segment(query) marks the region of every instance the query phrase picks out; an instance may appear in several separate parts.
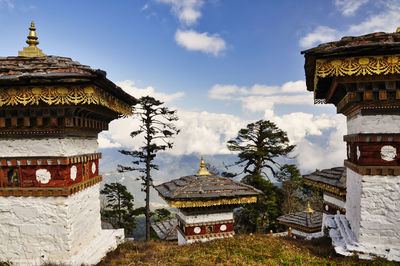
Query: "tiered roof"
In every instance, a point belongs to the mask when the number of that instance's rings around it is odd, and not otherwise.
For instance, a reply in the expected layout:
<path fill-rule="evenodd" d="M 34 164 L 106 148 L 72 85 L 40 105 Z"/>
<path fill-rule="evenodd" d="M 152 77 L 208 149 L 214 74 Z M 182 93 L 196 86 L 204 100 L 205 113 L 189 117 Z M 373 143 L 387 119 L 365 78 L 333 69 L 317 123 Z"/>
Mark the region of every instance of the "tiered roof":
<path fill-rule="evenodd" d="M 311 209 L 309 204 L 309 202 L 306 210 L 301 212 L 291 213 L 278 217 L 278 219 L 279 223 L 307 232 L 314 232 L 319 231 L 321 230 L 322 220 L 322 213 L 320 212 L 316 212 Z"/>
<path fill-rule="evenodd" d="M 306 184 L 314 186 L 320 188 L 324 190 L 341 196 L 346 194 L 346 172 L 345 167 L 334 167 L 334 168 L 319 170 L 307 175 L 303 175 L 304 180 Z"/>
<path fill-rule="evenodd" d="M 177 228 L 178 223 L 177 219 L 171 219 L 167 220 L 158 222 L 152 222 L 151 225 L 152 228 L 160 239 L 170 241 L 177 240 L 177 231 L 176 226 Z"/>
<path fill-rule="evenodd" d="M 262 192 L 248 185 L 237 182 L 231 179 L 211 174 L 204 168 L 204 161 L 202 160 L 201 168 L 196 175 L 185 176 L 178 179 L 175 179 L 157 186 L 154 188 L 159 192 L 160 196 L 166 200 L 172 207 L 182 208 L 193 207 L 200 207 L 235 204 L 254 203 L 257 201 L 257 195 Z"/>

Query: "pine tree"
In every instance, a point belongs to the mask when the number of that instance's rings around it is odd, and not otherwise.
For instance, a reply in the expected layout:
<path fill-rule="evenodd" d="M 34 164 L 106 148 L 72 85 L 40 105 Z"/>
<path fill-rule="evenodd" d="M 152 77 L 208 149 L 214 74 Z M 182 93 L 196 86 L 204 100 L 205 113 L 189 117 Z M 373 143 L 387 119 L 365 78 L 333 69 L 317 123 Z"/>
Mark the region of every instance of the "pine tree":
<path fill-rule="evenodd" d="M 303 188 L 304 184 L 300 174 L 300 172 L 296 165 L 290 164 L 290 165 L 286 164 L 281 167 L 280 171 L 277 175 L 277 180 L 282 183 L 282 188 L 284 199 L 282 205 L 282 212 L 285 214 L 304 210 L 303 197 L 304 199 Z"/>
<path fill-rule="evenodd" d="M 124 228 L 125 234 L 129 235 L 133 234 L 133 230 L 136 226 L 135 214 L 134 205 L 134 198 L 132 194 L 128 192 L 126 187 L 119 183 L 112 183 L 110 184 L 105 184 L 104 189 L 102 189 L 100 193 L 106 197 L 105 205 L 101 212 L 102 220 L 112 223 L 110 224 L 115 228 Z"/>
<path fill-rule="evenodd" d="M 289 145 L 289 141 L 286 133 L 280 129 L 271 121 L 260 120 L 256 122 L 248 124 L 246 128 L 239 130 L 238 135 L 235 139 L 228 141 L 227 148 L 232 151 L 238 152 L 239 159 L 235 164 L 243 167 L 242 173 L 248 174 L 242 180 L 243 183 L 250 185 L 262 191 L 257 203 L 251 205 L 243 206 L 236 214 L 237 223 L 242 231 L 253 232 L 262 228 L 265 230 L 277 230 L 276 218 L 281 214 L 282 194 L 282 190 L 270 182 L 268 170 L 275 176 L 276 169 L 279 165 L 276 160 L 279 157 L 287 157 L 290 152 L 294 149 L 295 145 Z"/>
<path fill-rule="evenodd" d="M 158 152 L 161 151 L 172 148 L 172 139 L 179 131 L 172 122 L 179 120 L 176 115 L 176 111 L 169 110 L 167 107 L 163 107 L 163 102 L 157 100 L 150 96 L 146 96 L 140 98 L 133 114 L 139 118 L 141 122 L 139 130 L 131 132 L 130 136 L 133 138 L 143 134 L 144 138 L 144 143 L 139 149 L 134 151 L 120 150 L 121 153 L 132 157 L 132 162 L 133 166 L 126 166 L 118 165 L 118 172 L 137 171 L 141 174 L 141 177 L 143 188 L 146 194 L 145 214 L 146 218 L 146 241 L 150 241 L 150 220 L 151 216 L 150 209 L 150 186 L 152 186 L 151 169 L 158 170 L 158 166 L 153 162 Z"/>

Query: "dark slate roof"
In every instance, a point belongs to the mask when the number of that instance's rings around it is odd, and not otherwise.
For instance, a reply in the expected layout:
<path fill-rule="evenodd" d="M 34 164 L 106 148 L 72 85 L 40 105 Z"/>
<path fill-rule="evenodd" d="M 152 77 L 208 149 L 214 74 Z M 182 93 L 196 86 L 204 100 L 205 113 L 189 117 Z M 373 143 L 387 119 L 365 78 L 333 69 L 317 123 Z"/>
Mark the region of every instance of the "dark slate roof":
<path fill-rule="evenodd" d="M 313 228 L 320 228 L 322 224 L 322 213 L 317 211 L 313 212 L 303 212 L 305 211 L 301 212 L 292 213 L 280 216 L 277 220 L 281 223 L 283 223 L 289 225 L 299 226 L 312 229 Z"/>
<path fill-rule="evenodd" d="M 171 220 L 167 220 L 159 222 L 152 222 L 151 225 L 152 228 L 160 239 L 165 240 L 171 241 L 173 240 L 177 240 L 177 228 L 176 230 L 177 224 L 178 224 L 177 219 L 169 219 Z"/>
<path fill-rule="evenodd" d="M 305 55 L 305 62 L 304 69 L 305 67 L 307 88 L 310 92 L 314 90 L 314 77 L 316 64 L 316 60 L 323 58 L 349 57 L 363 55 L 383 55 L 400 53 L 400 32 L 391 33 L 379 32 L 369 34 L 360 36 L 352 36 L 344 37 L 338 41 L 321 44 L 314 48 L 300 52 Z"/>
<path fill-rule="evenodd" d="M 136 104 L 136 99 L 124 91 L 110 80 L 106 78 L 106 72 L 98 69 L 96 70 L 72 60 L 71 58 L 55 56 L 33 57 L 20 57 L 14 56 L 12 57 L 0 57 L 0 86 L 15 85 L 27 85 L 65 83 L 76 83 L 80 82 L 87 83 L 94 83 L 111 94 L 131 105 Z"/>
<path fill-rule="evenodd" d="M 303 178 L 313 181 L 325 184 L 331 186 L 336 187 L 342 190 L 346 190 L 346 174 L 345 167 L 335 167 L 333 168 L 316 171 L 312 173 L 307 175 L 303 175 Z"/>
<path fill-rule="evenodd" d="M 185 176 L 156 186 L 155 188 L 164 199 L 171 200 L 196 200 L 207 199 L 230 198 L 241 197 L 256 196 L 262 192 L 248 185 L 240 183 L 228 178 L 214 175 L 192 175 L 190 176 Z"/>

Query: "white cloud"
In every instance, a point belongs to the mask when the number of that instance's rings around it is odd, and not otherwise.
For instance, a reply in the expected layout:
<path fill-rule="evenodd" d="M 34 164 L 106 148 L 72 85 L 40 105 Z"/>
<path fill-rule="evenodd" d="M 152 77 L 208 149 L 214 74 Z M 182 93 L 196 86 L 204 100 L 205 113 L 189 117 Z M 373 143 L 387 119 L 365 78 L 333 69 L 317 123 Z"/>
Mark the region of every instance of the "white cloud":
<path fill-rule="evenodd" d="M 224 40 L 220 38 L 218 34 L 210 34 L 206 32 L 202 33 L 199 33 L 193 30 L 182 30 L 178 29 L 175 34 L 175 41 L 181 46 L 191 51 L 199 51 L 216 56 L 220 55 L 224 51 L 226 50 L 226 44 Z"/>
<path fill-rule="evenodd" d="M 305 37 L 301 38 L 299 43 L 301 47 L 306 48 L 313 46 L 316 44 L 321 43 L 337 40 L 340 35 L 338 31 L 329 27 L 325 26 L 318 26 L 315 30 L 307 34 Z"/>
<path fill-rule="evenodd" d="M 351 16 L 355 14 L 355 13 L 360 7 L 368 2 L 368 0 L 334 0 L 334 4 L 341 12 L 344 16 Z"/>
<path fill-rule="evenodd" d="M 203 0 L 155 0 L 158 2 L 167 4 L 171 5 L 171 9 L 174 15 L 178 18 L 181 23 L 187 26 L 190 26 L 196 23 L 201 16 L 200 8 L 201 8 L 203 4 Z"/>
<path fill-rule="evenodd" d="M 318 26 L 317 28 L 300 39 L 299 44 L 302 48 L 308 48 L 324 42 L 335 41 L 344 36 L 354 35 L 361 35 L 376 32 L 395 32 L 400 23 L 400 2 L 397 0 L 392 1 L 377 1 L 375 4 L 382 9 L 380 12 L 375 12 L 367 16 L 363 16 L 364 19 L 359 23 L 350 25 L 345 29 L 340 31 L 326 26 Z M 357 4 L 364 1 L 358 1 L 352 0 L 349 2 L 357 3 Z M 348 1 L 343 0 L 344 3 Z"/>
<path fill-rule="evenodd" d="M 348 35 L 359 35 L 382 31 L 385 32 L 395 32 L 397 27 L 400 25 L 400 1 L 388 1 L 383 3 L 383 11 L 377 14 L 371 15 L 364 20 L 358 24 L 351 25 L 345 33 Z"/>
<path fill-rule="evenodd" d="M 12 0 L 0 0 L 0 8 L 4 5 L 5 5 L 9 8 L 11 9 L 14 8 L 14 1 Z"/>
<path fill-rule="evenodd" d="M 141 9 L 141 11 L 144 11 L 148 9 L 149 8 L 149 4 L 147 2 Z"/>
<path fill-rule="evenodd" d="M 153 87 L 149 86 L 145 88 L 138 88 L 134 86 L 134 81 L 129 80 L 125 80 L 125 81 L 116 82 L 117 85 L 121 87 L 124 91 L 137 98 L 139 98 L 143 96 L 150 96 L 156 98 L 156 99 L 167 103 L 180 98 L 184 96 L 184 92 L 179 92 L 171 94 L 168 94 L 155 92 L 155 90 Z"/>

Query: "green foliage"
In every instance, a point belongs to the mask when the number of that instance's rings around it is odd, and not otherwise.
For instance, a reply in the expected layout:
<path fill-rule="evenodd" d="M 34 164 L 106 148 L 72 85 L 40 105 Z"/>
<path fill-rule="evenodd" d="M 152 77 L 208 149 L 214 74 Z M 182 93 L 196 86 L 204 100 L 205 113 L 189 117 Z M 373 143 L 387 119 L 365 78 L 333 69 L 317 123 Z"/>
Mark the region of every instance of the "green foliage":
<path fill-rule="evenodd" d="M 113 228 L 124 228 L 125 234 L 129 235 L 133 234 L 133 230 L 136 226 L 135 216 L 137 215 L 134 209 L 134 198 L 132 194 L 128 192 L 126 187 L 119 183 L 113 183 L 109 184 L 105 184 L 104 190 L 103 188 L 100 193 L 105 196 L 106 200 L 106 204 L 105 208 L 101 212 L 102 220 L 106 221 L 112 224 Z"/>
<path fill-rule="evenodd" d="M 277 217 L 281 216 L 281 209 L 283 194 L 281 189 L 273 185 L 269 180 L 268 171 L 275 176 L 275 169 L 279 164 L 275 161 L 279 157 L 286 157 L 294 149 L 295 145 L 289 145 L 289 140 L 286 133 L 280 129 L 271 121 L 260 120 L 256 122 L 248 124 L 246 128 L 239 130 L 238 135 L 235 139 L 228 141 L 227 146 L 229 150 L 238 152 L 239 159 L 235 164 L 243 167 L 243 173 L 249 174 L 242 179 L 243 183 L 250 185 L 262 191 L 256 204 L 247 205 L 242 207 L 236 213 L 236 226 L 240 232 L 251 232 L 271 230 L 275 231 L 280 227 L 276 221 Z M 263 177 L 268 179 L 266 181 Z"/>
<path fill-rule="evenodd" d="M 217 240 L 205 243 L 199 243 L 183 246 L 178 246 L 176 242 L 165 241 L 138 243 L 130 242 L 122 244 L 114 251 L 108 254 L 106 258 L 98 266 L 135 265 L 372 265 L 397 265 L 396 262 L 390 262 L 382 260 L 368 261 L 364 261 L 354 257 L 345 257 L 337 255 L 334 253 L 329 241 L 324 242 L 304 241 L 280 238 L 271 238 L 266 234 L 255 234 L 251 235 L 237 235 L 232 238 Z"/>
<path fill-rule="evenodd" d="M 172 214 L 169 210 L 164 208 L 159 208 L 161 209 L 157 209 L 153 212 L 152 213 L 152 217 L 154 222 L 159 222 L 170 219 L 172 218 Z"/>
<path fill-rule="evenodd" d="M 248 124 L 246 128 L 239 130 L 238 135 L 235 139 L 228 141 L 227 147 L 231 151 L 239 152 L 238 156 L 239 160 L 235 164 L 244 167 L 243 173 L 255 176 L 257 175 L 261 176 L 262 175 L 268 178 L 269 175 L 263 169 L 269 169 L 274 175 L 275 173 L 274 166 L 277 166 L 276 158 L 281 156 L 285 157 L 294 149 L 295 145 L 289 145 L 289 141 L 286 133 L 280 129 L 271 121 L 260 120 L 256 122 Z"/>
<path fill-rule="evenodd" d="M 284 164 L 280 169 L 277 175 L 277 179 L 282 185 L 282 190 L 284 198 L 282 205 L 282 210 L 283 214 L 291 213 L 304 210 L 304 204 L 303 200 L 304 196 L 303 191 L 303 180 L 301 177 L 299 169 L 295 165 L 291 164 L 292 165 Z"/>
<path fill-rule="evenodd" d="M 144 138 L 144 144 L 137 150 L 132 151 L 126 150 L 120 150 L 119 152 L 125 155 L 132 157 L 132 166 L 128 166 L 118 165 L 118 172 L 135 171 L 140 172 L 140 177 L 142 181 L 143 189 L 142 189 L 146 194 L 145 214 L 146 218 L 146 240 L 150 240 L 150 221 L 151 217 L 150 210 L 150 186 L 152 186 L 151 169 L 158 170 L 158 165 L 154 164 L 153 162 L 156 157 L 157 152 L 172 148 L 172 142 L 171 140 L 179 131 L 172 122 L 179 120 L 176 115 L 176 111 L 169 110 L 167 107 L 163 107 L 163 102 L 157 100 L 152 97 L 145 96 L 138 99 L 138 104 L 135 108 L 133 115 L 139 118 L 140 122 L 141 122 L 138 130 L 131 132 L 130 136 L 133 138 L 142 135 Z"/>
<path fill-rule="evenodd" d="M 268 180 L 266 180 L 259 175 L 254 176 L 248 175 L 242 179 L 242 182 L 261 190 L 262 194 L 258 196 L 258 203 L 245 205 L 235 212 L 235 226 L 240 233 L 246 233 L 259 231 L 264 232 L 269 232 L 269 230 L 277 231 L 280 227 L 276 220 L 281 214 L 281 207 L 283 195 L 281 189 L 273 184 Z"/>

